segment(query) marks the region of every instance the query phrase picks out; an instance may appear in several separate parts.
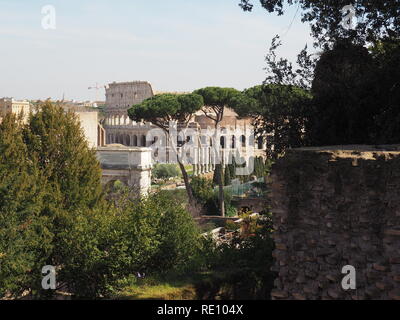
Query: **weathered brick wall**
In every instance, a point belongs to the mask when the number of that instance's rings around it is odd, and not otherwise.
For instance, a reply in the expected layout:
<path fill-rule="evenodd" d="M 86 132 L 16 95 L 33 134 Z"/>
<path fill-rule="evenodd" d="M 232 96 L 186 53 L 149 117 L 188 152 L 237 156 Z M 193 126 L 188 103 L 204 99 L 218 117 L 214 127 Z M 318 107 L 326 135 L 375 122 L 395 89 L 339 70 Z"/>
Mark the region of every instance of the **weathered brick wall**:
<path fill-rule="evenodd" d="M 400 155 L 399 148 L 395 146 L 386 146 L 382 149 L 362 146 L 352 146 L 341 149 L 336 147 L 310 148 L 291 150 L 272 167 L 272 209 L 275 228 L 274 239 L 276 244 L 274 269 L 279 273 L 272 295 L 274 299 L 400 299 Z M 357 290 L 343 290 L 341 283 L 344 276 L 341 272 L 344 265 L 352 265 L 356 269 Z"/>

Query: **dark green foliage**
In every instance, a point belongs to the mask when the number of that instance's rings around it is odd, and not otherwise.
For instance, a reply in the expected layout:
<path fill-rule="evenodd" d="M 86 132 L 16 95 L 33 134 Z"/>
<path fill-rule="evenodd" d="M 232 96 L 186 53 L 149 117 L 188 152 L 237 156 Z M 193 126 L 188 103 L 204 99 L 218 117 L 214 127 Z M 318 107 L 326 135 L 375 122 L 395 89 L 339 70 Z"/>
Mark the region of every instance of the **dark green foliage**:
<path fill-rule="evenodd" d="M 245 90 L 241 96 L 234 100 L 234 109 L 240 116 L 253 118 L 257 136 L 266 137 L 267 149 L 268 156 L 275 158 L 288 148 L 299 147 L 305 145 L 304 135 L 301 130 L 305 125 L 309 108 L 311 96 L 308 92 L 295 86 L 287 85 L 269 84 L 271 85 L 258 86 Z"/>
<path fill-rule="evenodd" d="M 259 178 L 267 176 L 269 173 L 271 164 L 270 161 L 266 160 L 265 160 L 261 157 L 256 157 L 254 160 L 254 175 Z"/>
<path fill-rule="evenodd" d="M 94 150 L 90 150 L 87 142 L 76 115 L 71 112 L 67 113 L 59 106 L 46 102 L 40 106 L 40 111 L 30 117 L 29 124 L 25 130 L 25 141 L 30 155 L 33 161 L 37 161 L 41 170 L 48 181 L 49 185 L 53 189 L 51 193 L 54 198 L 51 205 L 57 207 L 55 210 L 64 210 L 68 211 L 83 207 L 95 207 L 102 194 L 100 182 L 101 178 L 101 170 Z"/>
<path fill-rule="evenodd" d="M 229 107 L 230 102 L 233 97 L 240 93 L 239 91 L 233 88 L 210 87 L 206 87 L 193 92 L 203 97 L 204 103 L 205 106 L 222 108 L 225 107 Z"/>
<path fill-rule="evenodd" d="M 299 108 L 286 108 L 286 88 L 282 94 L 267 93 L 267 96 L 274 95 L 278 98 L 276 105 L 282 104 L 283 108 L 277 113 L 272 109 L 263 131 L 262 120 L 257 127 L 258 133 L 266 137 L 266 142 L 278 147 L 275 153 L 279 155 L 288 147 L 349 144 L 394 144 L 399 142 L 400 125 L 399 127 L 400 112 L 398 101 L 400 96 L 399 73 L 400 5 L 399 1 L 376 1 L 358 0 L 352 2 L 357 12 L 357 29 L 348 31 L 341 26 L 343 16 L 342 8 L 350 3 L 346 1 L 270 0 L 261 0 L 262 5 L 270 12 L 284 13 L 284 4 L 298 4 L 303 11 L 303 22 L 311 23 L 315 44 L 322 49 L 319 59 L 313 58 L 307 52 L 306 47 L 298 56 L 298 68 L 295 70 L 291 62 L 286 59 L 277 59 L 276 50 L 280 45 L 278 36 L 274 38 L 269 52 L 266 58 L 268 75 L 265 82 L 266 86 L 276 85 L 302 88 L 308 91 L 312 89 L 312 96 Z M 257 101 L 262 101 L 262 105 L 273 105 L 272 101 L 250 95 L 250 99 L 237 100 L 239 113 L 257 115 Z M 246 12 L 252 9 L 251 1 L 242 0 L 241 5 Z M 269 130 L 278 123 L 276 130 Z M 279 121 L 279 116 L 283 116 L 284 121 Z M 271 132 L 276 133 L 270 137 Z"/>
<path fill-rule="evenodd" d="M 400 131 L 400 110 L 399 106 L 400 96 L 400 39 L 384 38 L 372 47 L 371 51 L 374 61 L 377 66 L 377 70 L 374 76 L 376 91 L 378 92 L 380 111 L 375 119 L 377 128 L 376 133 L 372 138 L 374 142 L 382 144 L 384 143 L 389 144 L 399 143 Z"/>
<path fill-rule="evenodd" d="M 194 221 L 188 212 L 179 203 L 175 203 L 169 199 L 157 198 L 159 209 L 155 214 L 161 213 L 161 217 L 156 232 L 159 245 L 155 254 L 152 260 L 153 264 L 148 272 L 153 272 L 157 269 L 161 274 L 172 270 L 177 271 L 187 271 L 191 260 L 199 245 L 199 233 Z"/>
<path fill-rule="evenodd" d="M 52 241 L 52 250 L 47 253 L 46 265 L 63 266 L 71 257 L 71 244 L 69 237 L 74 228 L 80 227 L 81 222 L 102 204 L 101 170 L 94 150 L 90 150 L 78 120 L 73 113 L 66 113 L 61 107 L 48 102 L 39 105 L 38 112 L 30 116 L 29 122 L 24 131 L 24 138 L 31 161 L 37 164 L 42 176 L 46 179 L 46 194 L 43 211 L 43 215 L 47 216 L 51 221 L 50 232 L 54 235 Z M 34 291 L 34 295 L 47 295 L 51 293 L 42 291 L 38 282 Z M 61 283 L 69 283 L 70 279 L 65 277 L 62 271 L 57 279 Z M 39 275 L 41 270 L 35 270 Z"/>
<path fill-rule="evenodd" d="M 213 188 L 214 190 L 213 182 L 209 179 L 198 176 L 194 176 L 191 180 L 191 184 L 193 189 L 194 196 L 203 204 L 209 199 L 213 196 Z"/>
<path fill-rule="evenodd" d="M 337 42 L 333 49 L 323 53 L 317 64 L 312 89 L 314 109 L 308 129 L 312 145 L 359 144 L 370 143 L 370 137 L 375 128 L 374 118 L 380 111 L 380 103 L 375 80 L 377 69 L 371 55 L 366 48 L 346 42 Z"/>
<path fill-rule="evenodd" d="M 224 172 L 224 185 L 227 186 L 231 185 L 231 171 L 229 167 L 230 166 L 226 166 Z"/>
<path fill-rule="evenodd" d="M 202 177 L 194 176 L 191 180 L 191 185 L 193 190 L 193 194 L 198 203 L 203 206 L 206 215 L 218 215 L 218 201 L 215 194 L 214 189 L 214 182 L 208 179 Z"/>
<path fill-rule="evenodd" d="M 203 99 L 200 95 L 194 94 L 186 94 L 182 95 L 172 94 L 159 94 L 145 100 L 141 103 L 133 106 L 133 107 L 127 111 L 131 119 L 135 121 L 148 121 L 161 128 L 164 130 L 169 131 L 169 121 L 177 121 L 183 124 L 187 123 L 194 112 L 198 111 L 204 104 Z"/>
<path fill-rule="evenodd" d="M 214 186 L 217 186 L 218 184 L 219 175 L 223 176 L 222 175 L 222 173 L 221 166 L 216 166 L 214 171 L 213 174 L 213 179 L 212 181 Z"/>
<path fill-rule="evenodd" d="M 135 275 L 139 272 L 151 276 L 171 272 L 182 272 L 186 270 L 193 254 L 198 246 L 199 236 L 193 220 L 183 206 L 164 193 L 160 193 L 144 200 L 131 200 L 129 194 L 122 194 L 117 206 L 104 211 L 98 211 L 89 217 L 81 215 L 65 237 L 68 241 L 68 248 L 69 254 L 65 262 L 65 266 L 61 271 L 61 276 L 68 280 L 69 286 L 78 297 L 93 298 L 110 294 L 120 280 L 131 275 Z"/>
<path fill-rule="evenodd" d="M 45 188 L 45 182 L 35 163 L 29 160 L 28 151 L 23 141 L 22 126 L 15 116 L 10 114 L 5 117 L 0 125 L 0 298 L 8 293 L 12 296 L 17 296 L 40 281 L 40 270 L 44 263 L 49 251 L 52 247 L 52 234 L 49 229 L 51 220 L 42 214 L 46 199 Z"/>
<path fill-rule="evenodd" d="M 265 220 L 258 220 L 255 234 L 248 237 L 235 236 L 232 242 L 223 244 L 216 246 L 211 240 L 204 240 L 203 246 L 200 254 L 202 258 L 199 262 L 203 269 L 211 271 L 208 281 L 204 279 L 198 286 L 199 298 L 208 299 L 214 299 L 218 298 L 227 299 L 270 299 L 270 293 L 273 287 L 273 282 L 276 276 L 270 269 L 273 263 L 272 252 L 274 248 L 274 243 L 271 237 L 272 231 L 272 220 L 268 218 Z M 217 294 L 222 292 L 222 296 L 218 297 Z"/>
<path fill-rule="evenodd" d="M 202 205 L 204 209 L 206 215 L 218 215 L 219 211 L 219 199 L 218 192 L 214 190 L 215 187 L 213 183 L 210 179 L 194 176 L 191 181 L 191 185 L 193 189 L 193 193 L 198 203 Z M 230 193 L 225 190 L 224 193 L 225 208 L 227 209 L 227 216 L 229 211 L 230 216 L 236 215 L 236 210 L 231 206 L 232 197 Z"/>

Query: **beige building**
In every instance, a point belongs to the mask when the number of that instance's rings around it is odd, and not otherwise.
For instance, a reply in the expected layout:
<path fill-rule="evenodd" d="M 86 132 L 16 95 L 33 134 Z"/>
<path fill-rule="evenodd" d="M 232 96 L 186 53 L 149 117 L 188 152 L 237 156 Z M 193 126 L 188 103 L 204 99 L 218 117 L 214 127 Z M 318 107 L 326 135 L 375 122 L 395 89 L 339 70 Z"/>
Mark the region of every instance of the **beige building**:
<path fill-rule="evenodd" d="M 2 118 L 8 113 L 13 113 L 17 115 L 18 115 L 22 114 L 24 122 L 25 121 L 26 122 L 28 118 L 29 114 L 31 110 L 31 105 L 29 101 L 25 100 L 16 100 L 12 98 L 1 98 L 0 101 L 0 118 Z"/>
<path fill-rule="evenodd" d="M 105 131 L 103 127 L 100 122 L 99 115 L 98 111 L 91 108 L 86 107 L 82 107 L 70 102 L 65 102 L 61 105 L 66 112 L 70 111 L 73 112 L 77 115 L 86 138 L 91 148 L 101 147 L 105 145 Z"/>
<path fill-rule="evenodd" d="M 99 122 L 98 112 L 92 111 L 91 112 L 85 111 L 74 111 L 78 116 L 82 128 L 91 148 L 101 147 L 105 145 L 105 131 Z"/>

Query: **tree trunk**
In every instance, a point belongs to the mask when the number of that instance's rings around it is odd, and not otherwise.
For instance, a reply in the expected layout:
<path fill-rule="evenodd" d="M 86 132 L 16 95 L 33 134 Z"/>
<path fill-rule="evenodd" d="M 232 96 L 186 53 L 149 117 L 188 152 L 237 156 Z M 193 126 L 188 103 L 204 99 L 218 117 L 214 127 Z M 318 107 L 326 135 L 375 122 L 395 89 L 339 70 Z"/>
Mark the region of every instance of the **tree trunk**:
<path fill-rule="evenodd" d="M 190 184 L 188 175 L 184 166 L 179 160 L 179 158 L 178 157 L 177 161 L 181 170 L 184 181 L 188 196 L 190 205 L 193 206 L 196 204 L 195 201 L 192 188 Z"/>
<path fill-rule="evenodd" d="M 219 167 L 219 169 L 217 172 L 219 173 L 217 178 L 219 187 L 219 203 L 220 213 L 222 217 L 225 217 L 225 212 L 224 193 L 224 188 L 222 176 L 223 174 L 223 168 L 222 164 L 217 164 L 215 165 Z"/>

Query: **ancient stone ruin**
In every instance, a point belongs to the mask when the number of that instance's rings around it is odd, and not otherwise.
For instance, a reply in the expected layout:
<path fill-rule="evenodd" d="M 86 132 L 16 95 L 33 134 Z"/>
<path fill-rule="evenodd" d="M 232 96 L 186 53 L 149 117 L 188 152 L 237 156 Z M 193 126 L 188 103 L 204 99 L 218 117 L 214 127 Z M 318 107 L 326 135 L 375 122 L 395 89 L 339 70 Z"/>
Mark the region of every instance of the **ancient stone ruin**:
<path fill-rule="evenodd" d="M 272 299 L 393 299 L 400 300 L 400 146 L 371 147 L 367 146 L 349 146 L 344 148 L 339 147 L 308 148 L 291 150 L 274 165 L 272 172 L 272 209 L 275 229 L 274 238 L 276 248 L 274 252 L 275 262 L 274 269 L 278 274 L 272 294 Z M 356 274 L 356 290 L 343 290 L 342 281 L 346 274 L 342 274 L 342 268 L 347 265 L 355 266 Z"/>

